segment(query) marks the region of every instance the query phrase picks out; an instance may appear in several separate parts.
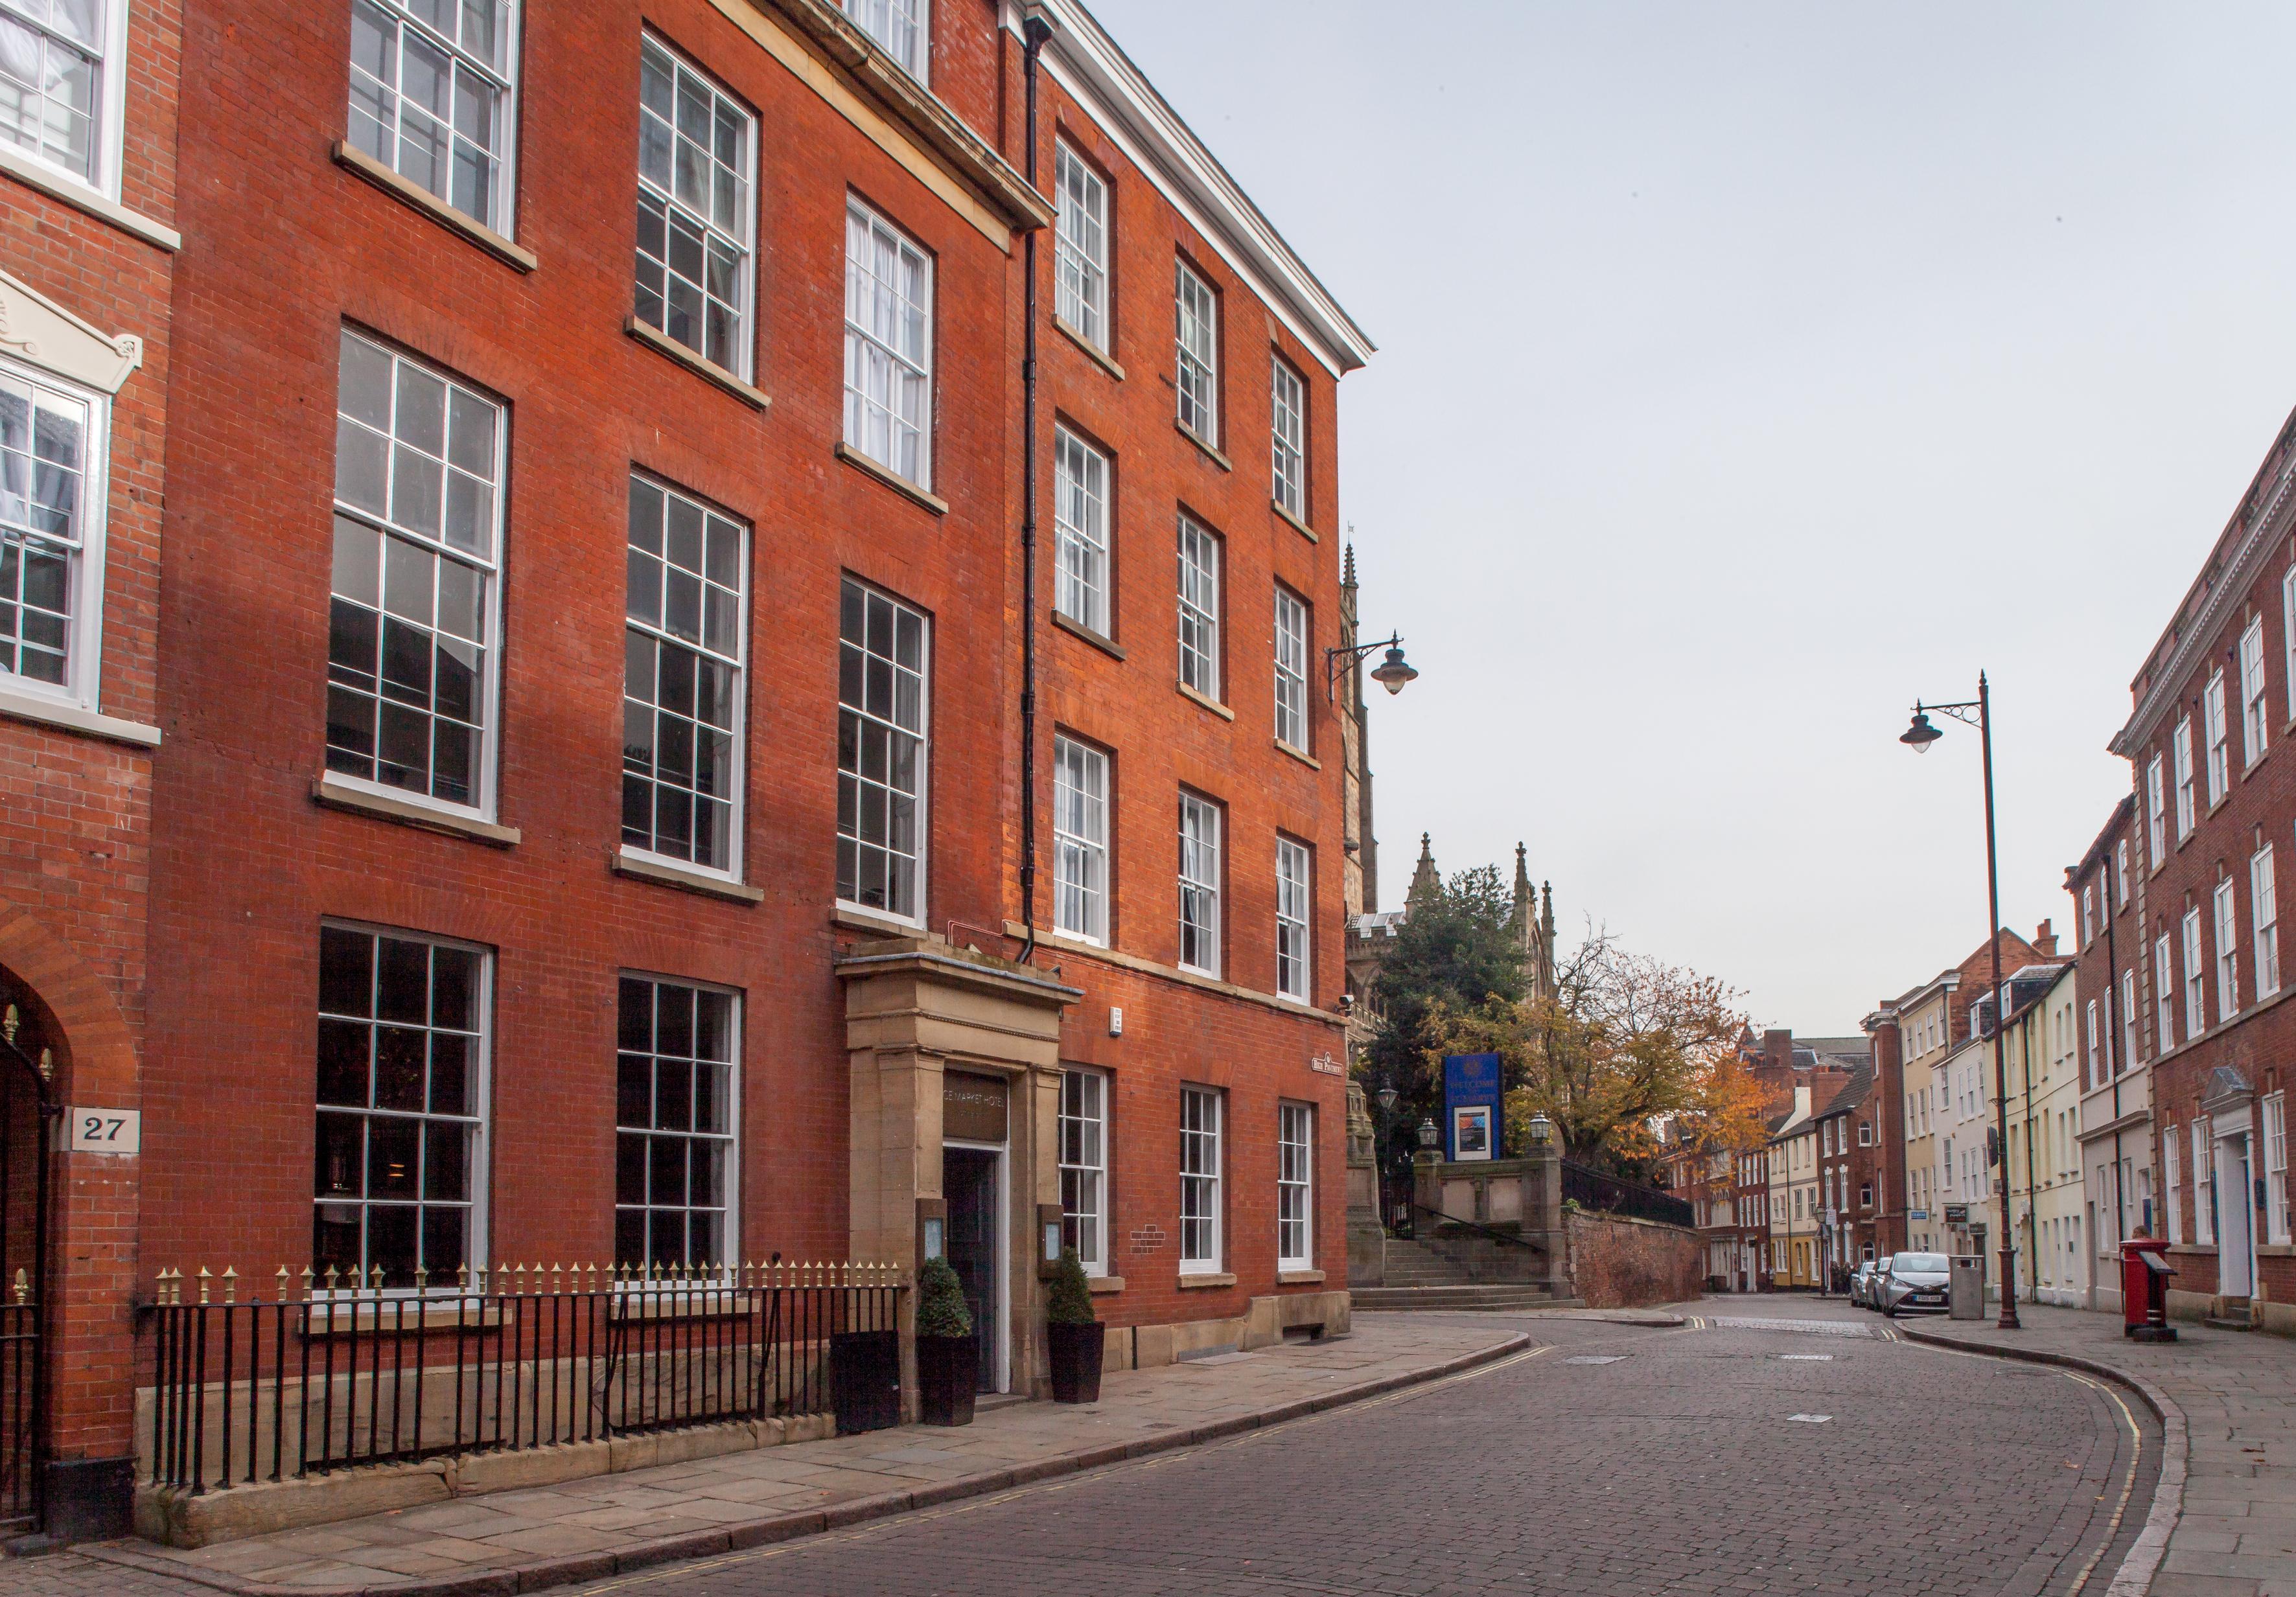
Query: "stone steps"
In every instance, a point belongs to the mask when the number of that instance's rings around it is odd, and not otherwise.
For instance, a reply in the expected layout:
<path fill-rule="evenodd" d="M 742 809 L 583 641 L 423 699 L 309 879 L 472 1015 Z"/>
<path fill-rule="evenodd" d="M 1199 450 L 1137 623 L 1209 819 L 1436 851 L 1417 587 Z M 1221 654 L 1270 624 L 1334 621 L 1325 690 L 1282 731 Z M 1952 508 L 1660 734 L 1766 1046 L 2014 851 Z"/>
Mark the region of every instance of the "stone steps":
<path fill-rule="evenodd" d="M 1575 1300 L 1557 1299 L 1544 1284 L 1485 1283 L 1399 1287 L 1393 1285 L 1358 1289 L 1350 1292 L 1352 1307 L 1362 1311 L 1485 1311 L 1563 1306 Z"/>

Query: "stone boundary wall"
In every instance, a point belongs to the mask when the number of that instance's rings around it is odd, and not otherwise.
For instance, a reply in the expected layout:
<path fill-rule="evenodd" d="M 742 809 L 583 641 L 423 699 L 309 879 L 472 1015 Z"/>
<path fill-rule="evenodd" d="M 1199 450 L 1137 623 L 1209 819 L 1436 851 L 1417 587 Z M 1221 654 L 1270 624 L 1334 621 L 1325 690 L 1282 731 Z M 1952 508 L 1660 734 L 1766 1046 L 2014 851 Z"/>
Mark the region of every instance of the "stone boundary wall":
<path fill-rule="evenodd" d="M 1569 1271 L 1574 1295 L 1590 1308 L 1622 1308 L 1697 1299 L 1703 1290 L 1704 1247 L 1697 1233 L 1661 1223 L 1603 1212 L 1566 1208 Z"/>

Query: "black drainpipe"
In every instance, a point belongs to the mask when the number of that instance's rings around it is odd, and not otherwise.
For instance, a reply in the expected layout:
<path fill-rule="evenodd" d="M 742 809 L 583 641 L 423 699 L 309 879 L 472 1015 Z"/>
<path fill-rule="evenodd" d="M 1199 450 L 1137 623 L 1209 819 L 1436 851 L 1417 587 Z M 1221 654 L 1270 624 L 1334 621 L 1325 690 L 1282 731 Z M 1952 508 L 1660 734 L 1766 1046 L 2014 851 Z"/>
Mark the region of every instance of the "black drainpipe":
<path fill-rule="evenodd" d="M 1036 228 L 1023 235 L 1024 300 L 1023 417 L 1023 498 L 1021 541 L 1023 558 L 1022 684 L 1020 703 L 1021 728 L 1021 857 L 1020 872 L 1025 937 L 1019 961 L 1030 963 L 1037 946 L 1034 908 L 1037 869 L 1035 742 L 1036 698 L 1035 607 L 1037 500 L 1037 274 Z M 1052 26 L 1035 6 L 1029 6 L 1024 16 L 1025 143 L 1024 174 L 1032 189 L 1038 187 L 1038 70 L 1040 51 L 1052 36 Z"/>

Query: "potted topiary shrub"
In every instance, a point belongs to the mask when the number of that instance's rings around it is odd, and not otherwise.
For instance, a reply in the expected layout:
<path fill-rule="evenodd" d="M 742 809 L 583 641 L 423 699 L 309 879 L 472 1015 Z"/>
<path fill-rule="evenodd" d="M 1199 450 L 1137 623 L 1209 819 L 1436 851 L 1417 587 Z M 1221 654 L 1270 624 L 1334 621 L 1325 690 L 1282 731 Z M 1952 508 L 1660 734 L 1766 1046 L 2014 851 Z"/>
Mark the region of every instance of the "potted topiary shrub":
<path fill-rule="evenodd" d="M 915 1343 L 922 1423 L 954 1427 L 972 1422 L 979 1364 L 978 1339 L 959 1280 L 945 1259 L 931 1259 L 919 1269 Z"/>
<path fill-rule="evenodd" d="M 1064 1249 L 1053 1274 L 1046 1304 L 1052 1383 L 1054 1401 L 1065 1403 L 1096 1403 L 1101 1382 L 1105 1329 L 1094 1315 L 1087 1280 L 1075 1250 Z"/>

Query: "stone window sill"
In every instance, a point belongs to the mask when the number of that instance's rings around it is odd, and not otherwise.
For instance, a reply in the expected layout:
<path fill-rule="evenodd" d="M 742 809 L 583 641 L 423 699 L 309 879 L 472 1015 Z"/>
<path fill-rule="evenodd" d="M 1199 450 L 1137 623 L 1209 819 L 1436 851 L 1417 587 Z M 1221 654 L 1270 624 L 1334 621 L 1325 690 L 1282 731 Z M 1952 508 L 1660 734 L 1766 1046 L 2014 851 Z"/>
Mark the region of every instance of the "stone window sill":
<path fill-rule="evenodd" d="M 1223 471 L 1232 472 L 1234 469 L 1231 462 L 1220 450 L 1176 418 L 1174 423 L 1176 430 L 1193 444 Z"/>
<path fill-rule="evenodd" d="M 159 727 L 108 716 L 58 700 L 0 686 L 0 716 L 62 728 L 139 747 L 156 748 L 163 736 Z"/>
<path fill-rule="evenodd" d="M 771 397 L 726 368 L 692 350 L 633 315 L 626 321 L 626 332 L 632 337 L 757 410 L 764 411 L 771 405 Z"/>
<path fill-rule="evenodd" d="M 1184 697 L 1193 701 L 1203 708 L 1230 722 L 1236 718 L 1233 709 L 1181 682 L 1176 682 L 1177 690 Z"/>
<path fill-rule="evenodd" d="M 1303 750 L 1283 740 L 1275 739 L 1273 745 L 1282 752 L 1314 769 L 1321 771 L 1320 762 Z"/>
<path fill-rule="evenodd" d="M 929 935 L 921 923 L 904 921 L 896 916 L 840 902 L 831 913 L 832 923 L 842 929 L 873 935 L 907 939 L 923 938 Z"/>
<path fill-rule="evenodd" d="M 949 508 L 947 502 L 840 440 L 835 447 L 835 455 L 840 459 L 937 515 L 946 515 Z"/>
<path fill-rule="evenodd" d="M 1126 1279 L 1120 1276 L 1101 1275 L 1087 1278 L 1089 1290 L 1094 1296 L 1119 1293 L 1125 1290 Z"/>
<path fill-rule="evenodd" d="M 624 848 L 617 852 L 611 865 L 616 874 L 742 903 L 755 904 L 763 901 L 763 890 L 705 872 L 643 857 Z"/>
<path fill-rule="evenodd" d="M 346 141 L 338 140 L 332 147 L 332 157 L 339 165 L 446 227 L 521 273 L 530 273 L 538 267 L 537 257 L 509 238 L 450 206 Z"/>
<path fill-rule="evenodd" d="M 1118 381 L 1125 381 L 1127 376 L 1124 368 L 1078 329 L 1063 318 L 1056 315 L 1052 319 L 1052 324 L 1095 363 Z"/>
<path fill-rule="evenodd" d="M 1119 660 L 1126 659 L 1126 651 L 1111 638 L 1073 619 L 1056 610 L 1050 613 L 1054 627 L 1075 636 Z"/>
<path fill-rule="evenodd" d="M 0 170 L 43 193 L 166 251 L 174 252 L 181 248 L 181 235 L 177 231 L 118 203 L 94 188 L 11 148 L 0 146 Z"/>
<path fill-rule="evenodd" d="M 1290 1269 L 1279 1270 L 1276 1282 L 1280 1285 L 1304 1285 L 1323 1283 L 1326 1278 L 1324 1270 L 1311 1269 Z"/>
<path fill-rule="evenodd" d="M 1202 1274 L 1178 1274 L 1177 1284 L 1181 1290 L 1232 1287 L 1236 1284 L 1236 1277 L 1233 1273 Z"/>
<path fill-rule="evenodd" d="M 314 801 L 323 807 L 398 823 L 503 848 L 515 847 L 523 839 L 521 830 L 488 822 L 474 815 L 433 808 L 420 803 L 365 790 L 328 772 L 314 781 L 311 791 Z"/>
<path fill-rule="evenodd" d="M 1312 543 L 1320 543 L 1319 536 L 1302 520 L 1292 512 L 1279 501 L 1271 499 L 1271 508 L 1282 520 Z"/>

